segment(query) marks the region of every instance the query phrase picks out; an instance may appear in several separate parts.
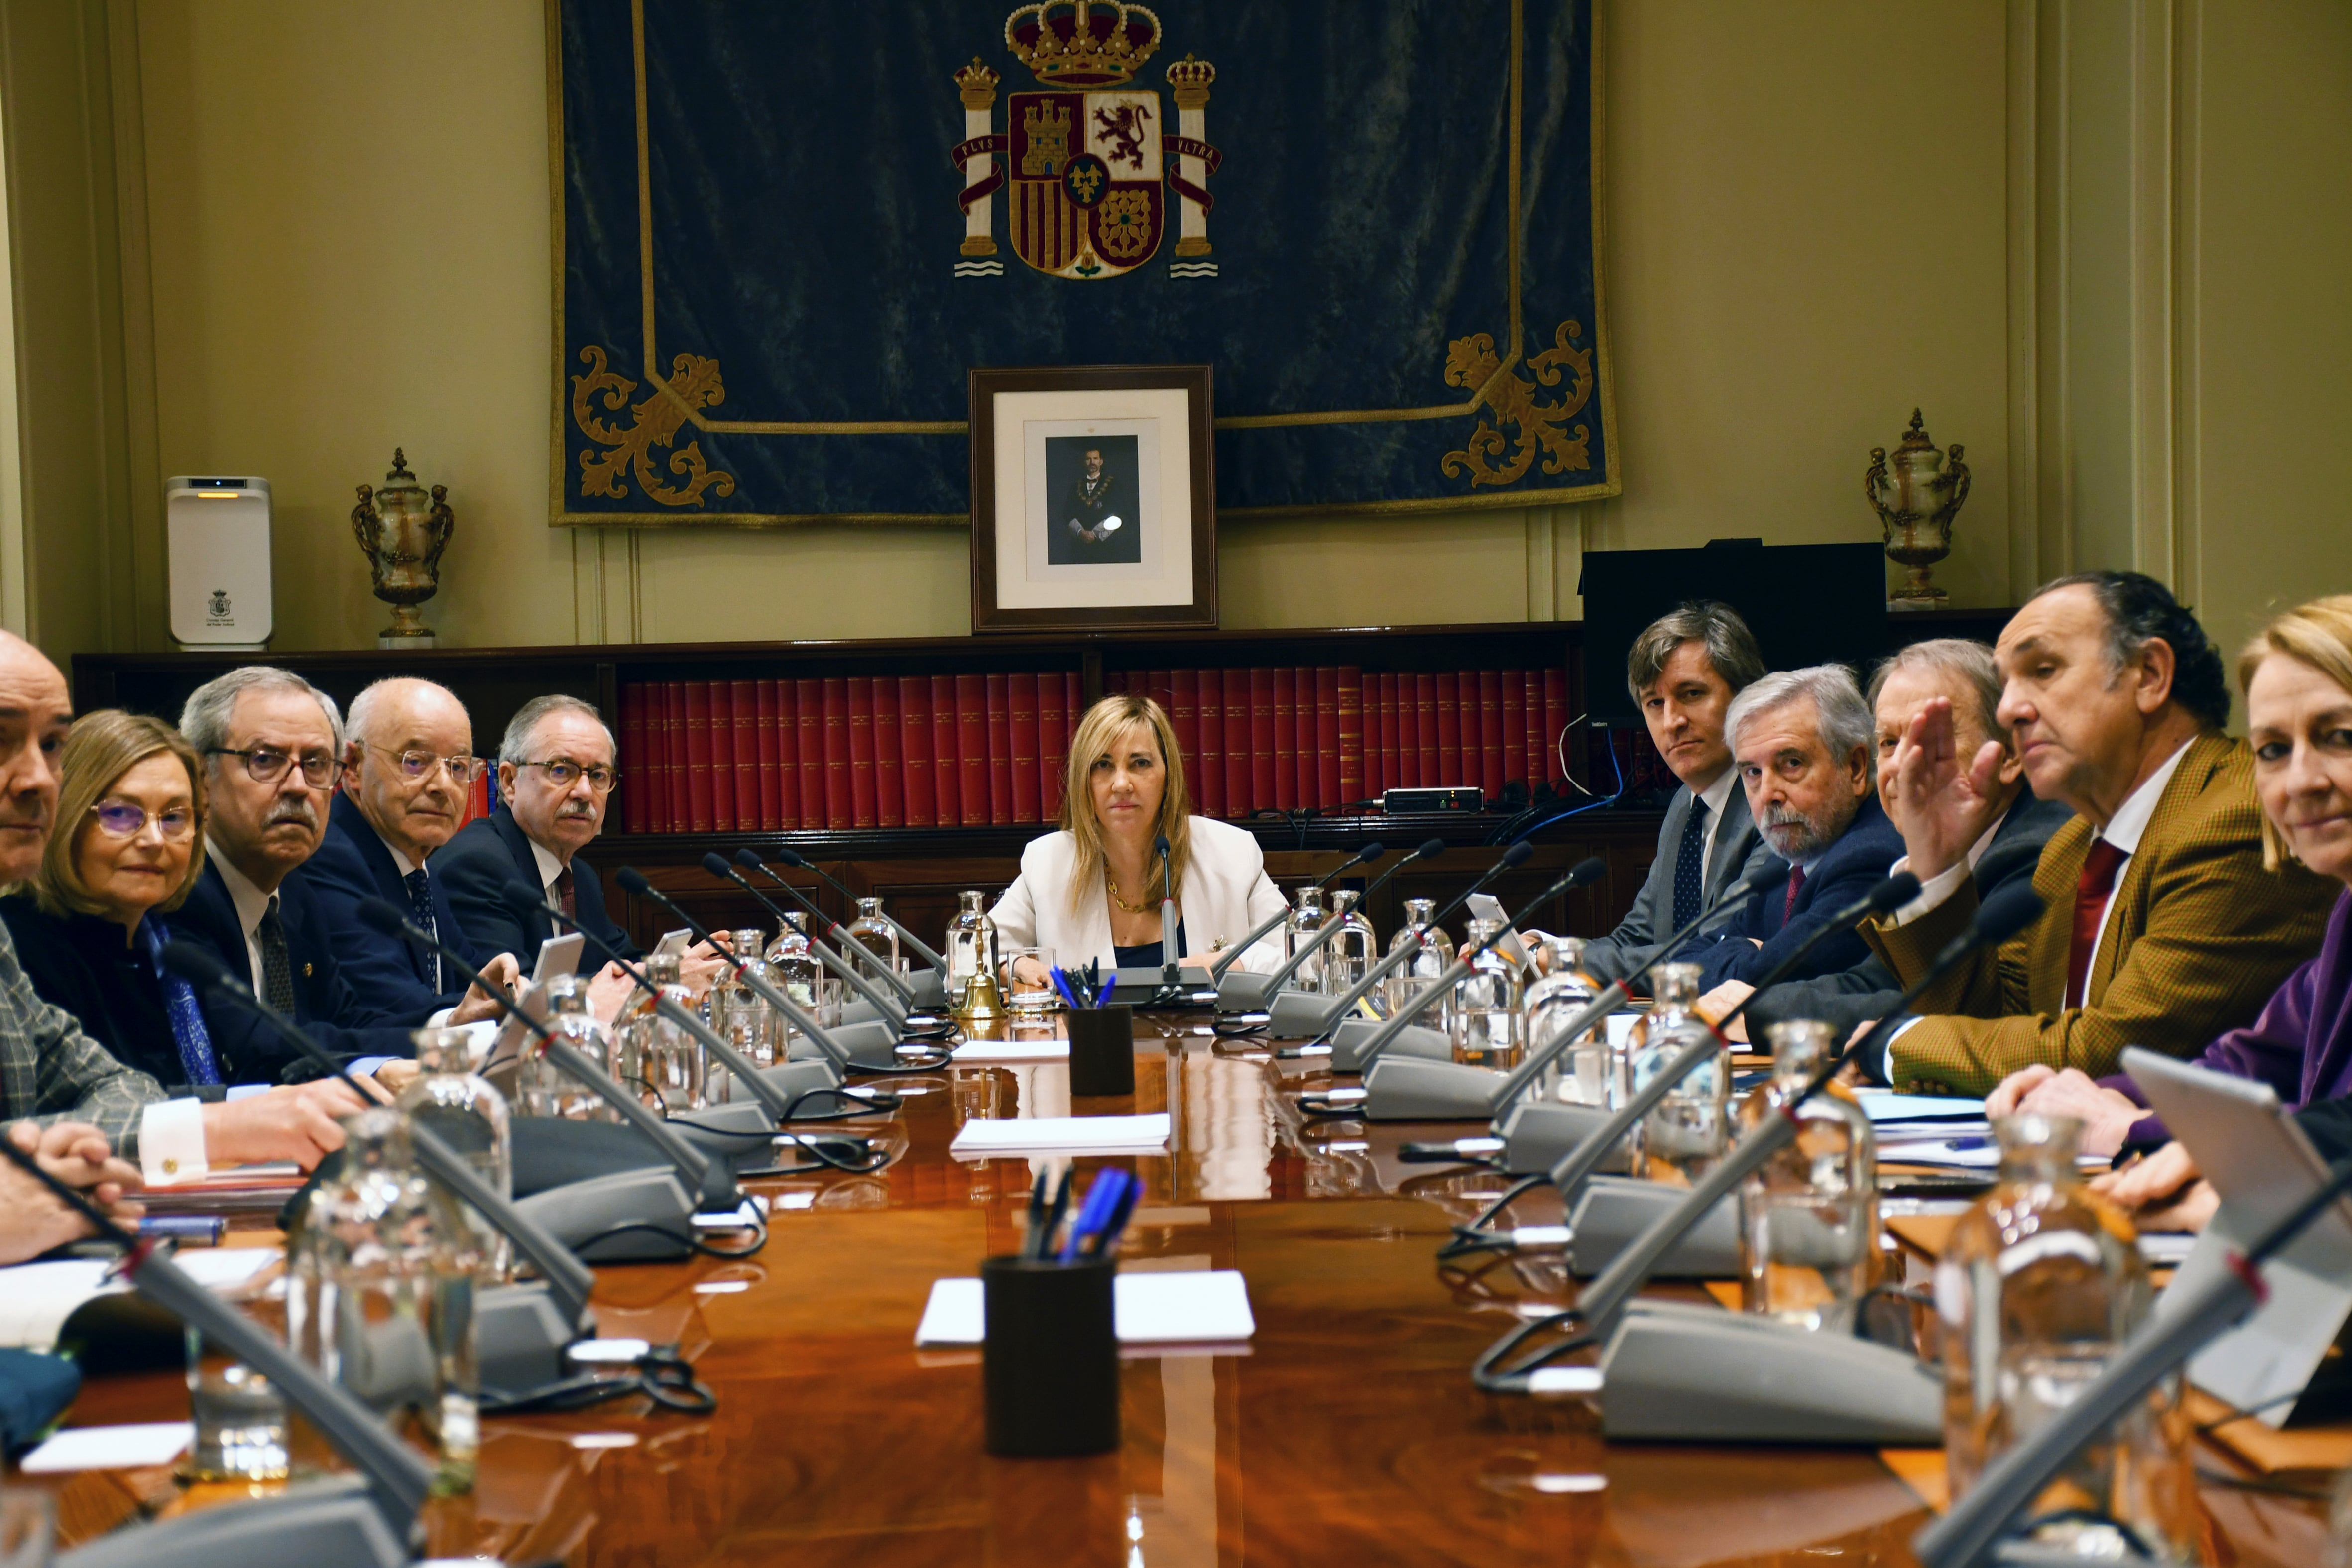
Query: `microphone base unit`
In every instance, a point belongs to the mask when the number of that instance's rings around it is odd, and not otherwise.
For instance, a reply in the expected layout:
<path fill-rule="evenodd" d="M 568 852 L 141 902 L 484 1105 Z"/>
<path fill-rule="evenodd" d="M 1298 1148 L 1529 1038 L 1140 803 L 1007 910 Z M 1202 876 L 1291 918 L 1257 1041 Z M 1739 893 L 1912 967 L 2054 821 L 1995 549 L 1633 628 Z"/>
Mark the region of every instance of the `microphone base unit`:
<path fill-rule="evenodd" d="M 1454 1062 L 1394 1057 L 1385 1052 L 1363 1074 L 1366 1096 L 1360 1114 L 1373 1121 L 1487 1121 L 1493 1116 L 1503 1074 Z"/>
<path fill-rule="evenodd" d="M 1298 988 L 1286 988 L 1264 998 L 1259 1005 L 1268 1013 L 1267 1034 L 1275 1039 L 1307 1039 L 1318 1034 L 1334 998 Z M 1223 988 L 1221 985 L 1219 1007 L 1223 1008 Z"/>
<path fill-rule="evenodd" d="M 1387 1021 L 1357 1018 L 1345 1019 L 1332 1036 L 1331 1070 L 1335 1071 L 1361 1071 L 1363 1066 L 1362 1051 L 1375 1036 L 1387 1028 Z M 1389 1040 L 1380 1057 L 1414 1058 L 1438 1061 L 1451 1061 L 1451 1041 L 1444 1031 L 1410 1023 Z"/>
<path fill-rule="evenodd" d="M 914 1009 L 944 1012 L 949 1005 L 944 978 L 936 969 L 926 967 L 913 970 L 905 977 L 911 989 L 908 1003 Z"/>
<path fill-rule="evenodd" d="M 593 1317 L 583 1312 L 582 1323 L 569 1323 L 545 1284 L 534 1281 L 484 1291 L 476 1301 L 478 1352 L 481 1383 L 487 1387 L 509 1391 L 531 1390 L 557 1383 L 566 1375 L 564 1349 L 578 1337 L 593 1332 Z"/>
<path fill-rule="evenodd" d="M 1629 1303 L 1601 1352 L 1599 1403 L 1606 1438 L 1672 1441 L 1926 1446 L 1941 1444 L 1944 1391 L 1941 1376 L 1922 1367 L 1914 1354 L 1832 1331 L 1810 1331 L 1774 1320 L 1694 1303 L 1639 1301 Z"/>
<path fill-rule="evenodd" d="M 1216 1009 L 1222 1013 L 1265 1011 L 1267 976 L 1244 971 L 1236 965 L 1225 970 L 1217 982 Z"/>
<path fill-rule="evenodd" d="M 539 1223 L 583 1262 L 674 1261 L 691 1255 L 697 1198 L 686 1191 L 677 1172 L 668 1166 L 645 1166 L 567 1184 L 517 1201 L 516 1207 Z M 607 1234 L 625 1225 L 637 1227 L 616 1235 Z"/>
<path fill-rule="evenodd" d="M 830 1027 L 825 1032 L 849 1057 L 853 1066 L 877 1069 L 896 1066 L 895 1051 L 903 1036 L 898 1030 L 877 1019 Z M 793 1062 L 822 1061 L 831 1065 L 831 1059 L 812 1040 L 794 1030 L 788 1054 Z"/>
<path fill-rule="evenodd" d="M 1657 1219 L 1678 1207 L 1688 1189 L 1663 1183 L 1625 1177 L 1593 1176 L 1570 1209 L 1569 1223 L 1574 1236 L 1570 1251 L 1570 1271 L 1580 1278 L 1591 1278 L 1605 1270 L 1621 1251 L 1643 1237 Z M 1707 1209 L 1694 1227 L 1664 1255 L 1652 1274 L 1658 1279 L 1738 1279 L 1743 1270 L 1737 1197 L 1727 1196 Z"/>
<path fill-rule="evenodd" d="M 1501 1156 L 1504 1170 L 1515 1176 L 1549 1172 L 1610 1120 L 1612 1112 L 1603 1107 L 1521 1099 L 1496 1121 L 1495 1132 L 1503 1143 Z M 1622 1144 L 1603 1157 L 1598 1168 L 1617 1174 L 1629 1170 L 1627 1152 Z"/>
<path fill-rule="evenodd" d="M 361 1477 L 342 1476 L 295 1487 L 280 1494 L 195 1511 L 110 1533 L 57 1558 L 60 1568 L 251 1568 L 256 1563 L 300 1563 L 307 1568 L 402 1568 L 413 1559 L 404 1543 L 396 1539 Z"/>

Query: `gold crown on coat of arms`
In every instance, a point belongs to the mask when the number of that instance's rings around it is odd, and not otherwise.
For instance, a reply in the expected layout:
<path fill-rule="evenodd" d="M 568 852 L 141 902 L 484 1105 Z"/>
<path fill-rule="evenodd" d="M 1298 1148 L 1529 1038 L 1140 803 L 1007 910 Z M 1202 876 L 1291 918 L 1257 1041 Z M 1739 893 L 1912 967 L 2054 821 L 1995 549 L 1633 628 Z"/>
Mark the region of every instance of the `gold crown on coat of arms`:
<path fill-rule="evenodd" d="M 1143 6 L 1115 0 L 1044 0 L 1012 11 L 1005 25 L 1006 46 L 1048 87 L 1095 88 L 1128 82 L 1159 47 L 1160 28 L 1157 15 Z"/>

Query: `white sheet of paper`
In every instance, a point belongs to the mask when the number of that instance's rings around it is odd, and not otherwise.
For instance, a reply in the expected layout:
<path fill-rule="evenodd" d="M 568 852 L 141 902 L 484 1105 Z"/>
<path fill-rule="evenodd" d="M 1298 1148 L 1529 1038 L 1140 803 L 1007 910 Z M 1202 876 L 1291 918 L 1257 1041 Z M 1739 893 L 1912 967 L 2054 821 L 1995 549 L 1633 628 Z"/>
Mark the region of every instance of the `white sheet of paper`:
<path fill-rule="evenodd" d="M 952 1060 L 957 1063 L 976 1064 L 1067 1060 L 1070 1053 L 1070 1042 L 1066 1037 L 1058 1038 L 969 1041 L 955 1048 Z"/>
<path fill-rule="evenodd" d="M 1958 1121 L 1981 1121 L 1984 1117 L 1984 1101 L 1980 1098 L 1909 1094 L 1867 1089 L 1857 1092 L 1856 1098 L 1873 1124 Z"/>
<path fill-rule="evenodd" d="M 27 1454 L 20 1466 L 26 1474 L 50 1474 L 109 1469 L 152 1468 L 173 1463 L 192 1441 L 192 1423 L 181 1421 L 70 1428 L 58 1432 Z"/>
<path fill-rule="evenodd" d="M 1243 1274 L 1233 1270 L 1119 1273 L 1113 1281 L 1117 1334 L 1123 1344 L 1207 1343 L 1245 1340 L 1255 1335 L 1255 1322 Z M 982 1343 L 984 1315 L 982 1281 L 974 1278 L 947 1278 L 935 1281 L 915 1338 L 919 1347 Z"/>
<path fill-rule="evenodd" d="M 1042 1153 L 1086 1154 L 1149 1153 L 1164 1151 L 1171 1135 L 1171 1118 L 1166 1112 L 1137 1115 L 1076 1116 L 971 1120 L 957 1134 L 949 1151 L 954 1156 Z"/>
<path fill-rule="evenodd" d="M 0 1346 L 44 1351 L 53 1346 L 64 1323 L 77 1308 L 98 1296 L 129 1290 L 127 1283 L 104 1281 L 109 1260 L 75 1259 L 22 1264 L 0 1270 Z M 174 1261 L 199 1284 L 215 1291 L 241 1285 L 281 1257 L 274 1248 L 189 1249 L 174 1254 Z"/>
<path fill-rule="evenodd" d="M 1979 1136 L 1892 1139 L 1880 1145 L 1877 1156 L 1881 1164 L 1910 1164 L 1968 1169 L 1993 1169 L 1999 1165 L 2000 1150 L 1989 1138 Z"/>

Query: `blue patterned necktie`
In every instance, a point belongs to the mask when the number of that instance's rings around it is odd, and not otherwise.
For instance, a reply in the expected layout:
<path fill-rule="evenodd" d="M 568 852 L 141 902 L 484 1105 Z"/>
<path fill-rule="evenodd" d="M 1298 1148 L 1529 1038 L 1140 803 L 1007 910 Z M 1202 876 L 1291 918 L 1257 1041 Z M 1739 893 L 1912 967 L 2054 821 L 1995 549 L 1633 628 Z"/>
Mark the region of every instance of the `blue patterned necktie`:
<path fill-rule="evenodd" d="M 172 932 L 160 917 L 150 915 L 142 920 L 139 928 L 152 972 L 160 984 L 176 1050 L 189 1084 L 215 1085 L 222 1082 L 207 1030 L 191 982 L 163 967 L 161 956 L 164 946 L 172 938 Z"/>
<path fill-rule="evenodd" d="M 404 875 L 404 880 L 415 924 L 425 932 L 438 938 L 427 870 L 420 867 Z M 430 967 L 429 983 L 436 994 L 444 990 L 440 956 L 437 951 L 424 955 Z"/>
<path fill-rule="evenodd" d="M 1709 810 L 1704 799 L 1696 795 L 1683 831 L 1675 871 L 1672 929 L 1679 930 L 1697 918 L 1701 911 L 1704 881 L 1705 837 Z"/>

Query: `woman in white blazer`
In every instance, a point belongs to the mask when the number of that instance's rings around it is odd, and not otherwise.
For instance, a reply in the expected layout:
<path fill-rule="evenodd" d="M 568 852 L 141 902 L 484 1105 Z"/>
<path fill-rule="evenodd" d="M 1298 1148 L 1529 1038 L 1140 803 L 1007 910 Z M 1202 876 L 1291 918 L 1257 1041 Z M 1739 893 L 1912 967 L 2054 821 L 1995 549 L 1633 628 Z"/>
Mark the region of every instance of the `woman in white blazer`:
<path fill-rule="evenodd" d="M 1264 871 L 1262 850 L 1247 831 L 1192 814 L 1181 754 L 1166 713 L 1148 697 L 1123 695 L 1105 698 L 1084 714 L 1066 761 L 1060 831 L 1033 841 L 1024 850 L 1021 873 L 991 911 L 1003 946 L 1038 946 L 1064 967 L 1142 966 L 1160 963 L 1162 892 L 1154 840 L 1164 832 L 1170 842 L 1169 872 L 1177 904 L 1179 956 L 1197 967 L 1204 965 L 1284 905 L 1281 896 Z M 1263 940 L 1236 962 L 1262 972 L 1278 967 L 1282 953 L 1278 937 Z M 1048 977 L 1024 969 L 1017 982 L 1040 987 Z"/>

